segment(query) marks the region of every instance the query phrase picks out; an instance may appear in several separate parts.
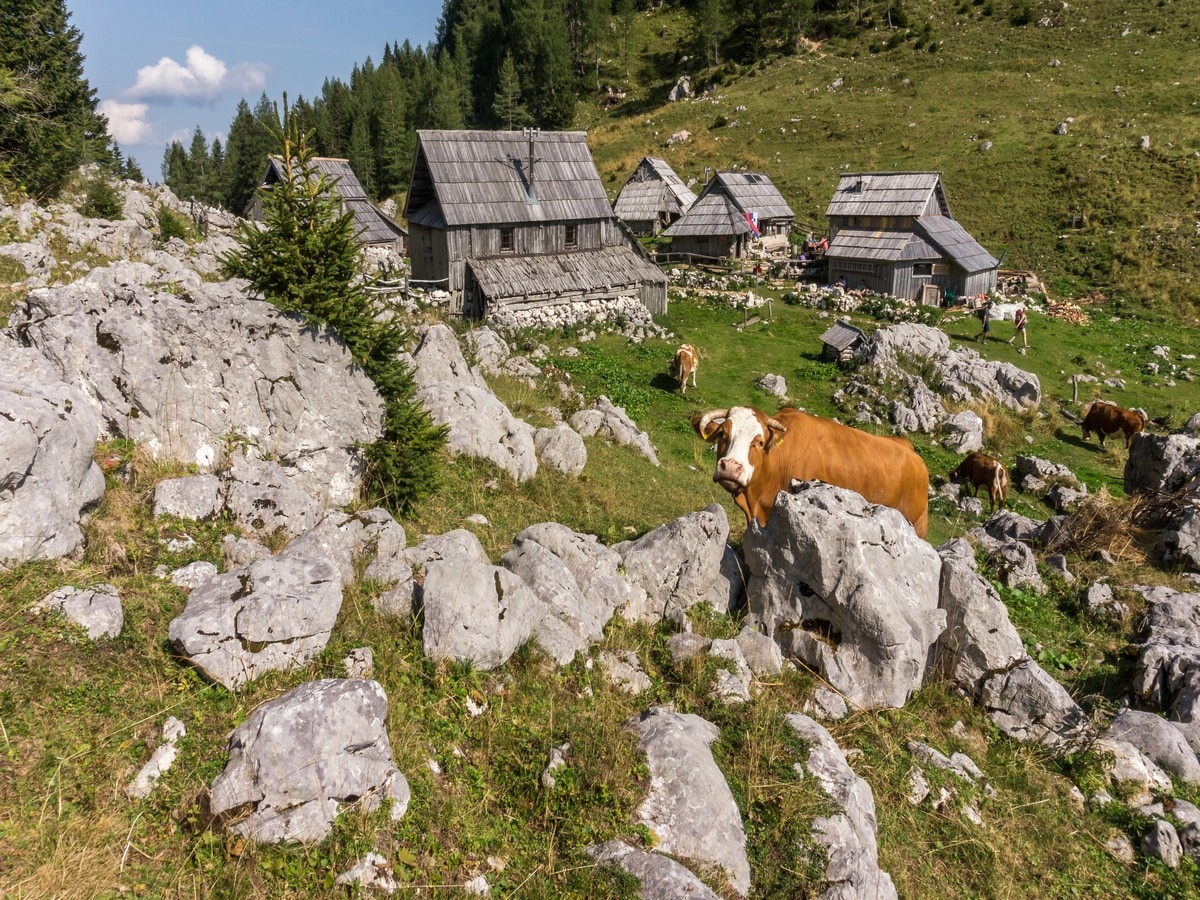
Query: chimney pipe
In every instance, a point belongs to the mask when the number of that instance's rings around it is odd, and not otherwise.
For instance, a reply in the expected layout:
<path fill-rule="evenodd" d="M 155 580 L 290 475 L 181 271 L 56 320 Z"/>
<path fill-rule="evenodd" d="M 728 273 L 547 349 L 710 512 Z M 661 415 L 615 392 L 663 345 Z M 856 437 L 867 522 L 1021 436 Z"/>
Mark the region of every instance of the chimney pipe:
<path fill-rule="evenodd" d="M 534 173 L 535 156 L 534 151 L 534 145 L 535 137 L 540 134 L 540 128 L 526 127 L 523 130 L 528 140 L 528 187 L 529 195 L 531 200 L 536 200 Z"/>

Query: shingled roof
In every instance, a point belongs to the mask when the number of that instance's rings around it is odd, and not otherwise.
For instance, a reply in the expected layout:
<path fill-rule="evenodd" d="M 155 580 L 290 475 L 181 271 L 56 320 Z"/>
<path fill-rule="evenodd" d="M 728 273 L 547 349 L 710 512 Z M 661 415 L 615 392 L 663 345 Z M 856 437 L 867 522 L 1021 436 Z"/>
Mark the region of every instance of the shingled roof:
<path fill-rule="evenodd" d="M 410 222 L 449 227 L 472 225 L 500 225 L 610 219 L 614 216 L 588 147 L 585 132 L 540 132 L 534 136 L 532 167 L 528 135 L 516 131 L 417 130 L 418 142 L 405 214 Z"/>
<path fill-rule="evenodd" d="M 369 200 L 364 189 L 346 159 L 326 157 L 314 157 L 311 162 L 314 170 L 330 179 L 341 198 L 346 210 L 353 218 L 359 244 L 378 244 L 391 243 L 406 235 L 405 229 L 385 214 Z M 262 185 L 269 185 L 285 179 L 286 175 L 282 157 L 269 157 L 267 167 L 262 180 Z M 251 209 L 257 209 L 257 205 L 252 202 Z"/>
<path fill-rule="evenodd" d="M 662 234 L 667 237 L 682 237 L 748 234 L 752 231 L 743 213 L 726 193 L 706 191 L 680 219 L 664 230 Z"/>
<path fill-rule="evenodd" d="M 900 217 L 917 217 L 925 215 L 952 216 L 942 185 L 940 172 L 861 172 L 843 174 L 826 213 L 828 217 L 865 216 Z"/>
<path fill-rule="evenodd" d="M 506 255 L 469 259 L 468 264 L 484 294 L 493 299 L 515 296 L 527 298 L 554 298 L 573 293 L 594 292 L 601 286 L 636 294 L 641 283 L 662 281 L 664 276 L 656 266 L 623 244 L 594 249 L 527 256 Z"/>
<path fill-rule="evenodd" d="M 765 219 L 794 218 L 794 213 L 781 194 L 767 175 L 761 173 L 739 172 L 719 172 L 705 189 L 704 194 L 717 190 L 724 190 L 742 213 L 755 211 L 760 221 Z"/>

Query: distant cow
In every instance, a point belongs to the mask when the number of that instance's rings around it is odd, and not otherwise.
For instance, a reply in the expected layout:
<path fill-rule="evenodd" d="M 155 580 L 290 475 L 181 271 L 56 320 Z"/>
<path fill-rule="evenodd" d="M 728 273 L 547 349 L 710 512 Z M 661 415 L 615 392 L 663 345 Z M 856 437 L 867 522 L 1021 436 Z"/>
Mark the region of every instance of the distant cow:
<path fill-rule="evenodd" d="M 1147 420 L 1146 413 L 1140 409 L 1126 409 L 1108 401 L 1097 400 L 1085 406 L 1082 430 L 1083 439 L 1087 440 L 1094 431 L 1098 435 L 1100 447 L 1103 448 L 1106 436 L 1120 432 L 1124 433 L 1124 447 L 1129 448 L 1133 434 L 1143 431 Z"/>
<path fill-rule="evenodd" d="M 695 347 L 686 343 L 680 346 L 675 355 L 671 368 L 671 375 L 678 379 L 680 384 L 681 394 L 686 394 L 686 386 L 690 375 L 693 387 L 696 387 L 696 376 L 699 354 Z"/>
<path fill-rule="evenodd" d="M 713 480 L 730 492 L 748 520 L 766 524 L 779 492 L 787 489 L 792 479 L 820 481 L 860 493 L 867 501 L 896 508 L 912 523 L 918 535 L 925 537 L 928 524 L 928 470 L 909 442 L 903 438 L 875 436 L 792 408 L 782 409 L 772 417 L 755 408 L 736 407 L 697 414 L 691 424 L 702 440 L 715 441 L 718 457 Z"/>
<path fill-rule="evenodd" d="M 990 503 L 990 511 L 994 513 L 998 500 L 1000 506 L 1007 508 L 1006 496 L 1009 485 L 1009 477 L 1006 469 L 1002 462 L 994 457 L 980 452 L 972 452 L 954 469 L 948 473 L 949 479 L 954 482 L 969 486 L 973 497 L 977 496 L 978 488 L 983 487 L 987 489 Z"/>

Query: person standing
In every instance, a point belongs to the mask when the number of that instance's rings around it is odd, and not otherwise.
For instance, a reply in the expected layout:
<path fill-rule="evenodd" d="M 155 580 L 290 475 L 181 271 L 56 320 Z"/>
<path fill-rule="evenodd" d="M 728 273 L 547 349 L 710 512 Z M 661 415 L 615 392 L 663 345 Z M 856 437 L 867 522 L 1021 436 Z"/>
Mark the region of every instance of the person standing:
<path fill-rule="evenodd" d="M 990 330 L 990 326 L 992 315 L 992 302 L 990 298 L 985 300 L 983 304 L 977 312 L 982 324 L 982 330 L 975 340 L 985 343 Z"/>
<path fill-rule="evenodd" d="M 1014 316 L 1014 334 L 1008 343 L 1012 344 L 1018 335 L 1022 337 L 1024 348 L 1028 348 L 1027 329 L 1027 315 L 1024 307 L 1018 307 Z"/>

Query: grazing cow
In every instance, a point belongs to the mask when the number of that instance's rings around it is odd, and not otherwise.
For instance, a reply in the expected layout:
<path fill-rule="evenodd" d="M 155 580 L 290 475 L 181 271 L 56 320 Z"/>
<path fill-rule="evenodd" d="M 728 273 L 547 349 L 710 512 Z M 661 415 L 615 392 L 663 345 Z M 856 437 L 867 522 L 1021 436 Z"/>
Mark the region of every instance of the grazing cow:
<path fill-rule="evenodd" d="M 924 538 L 928 524 L 928 470 L 907 439 L 895 437 L 880 437 L 791 408 L 781 410 L 773 417 L 748 406 L 700 413 L 692 419 L 693 428 L 704 441 L 715 441 L 718 457 L 713 480 L 730 492 L 750 523 L 755 520 L 765 526 L 779 492 L 788 488 L 791 480 L 818 480 L 860 493 L 867 501 L 896 508 L 912 523 L 918 535 Z"/>
<path fill-rule="evenodd" d="M 973 497 L 977 496 L 978 487 L 987 488 L 990 504 L 990 512 L 994 512 L 998 501 L 1001 507 L 1007 508 L 1006 496 L 1009 485 L 1009 477 L 1006 469 L 1002 462 L 994 457 L 980 452 L 972 452 L 954 469 L 949 472 L 948 476 L 950 480 L 970 487 Z"/>
<path fill-rule="evenodd" d="M 675 355 L 671 368 L 671 374 L 679 380 L 680 384 L 681 394 L 686 394 L 686 388 L 689 375 L 695 388 L 696 384 L 696 374 L 699 354 L 695 347 L 686 343 L 680 346 Z"/>
<path fill-rule="evenodd" d="M 1087 441 L 1093 431 L 1098 435 L 1100 447 L 1103 448 L 1106 436 L 1114 434 L 1119 431 L 1124 433 L 1124 448 L 1129 449 L 1133 433 L 1142 432 L 1147 420 L 1146 413 L 1140 409 L 1126 409 L 1108 401 L 1096 400 L 1085 407 L 1082 428 L 1083 439 Z"/>

